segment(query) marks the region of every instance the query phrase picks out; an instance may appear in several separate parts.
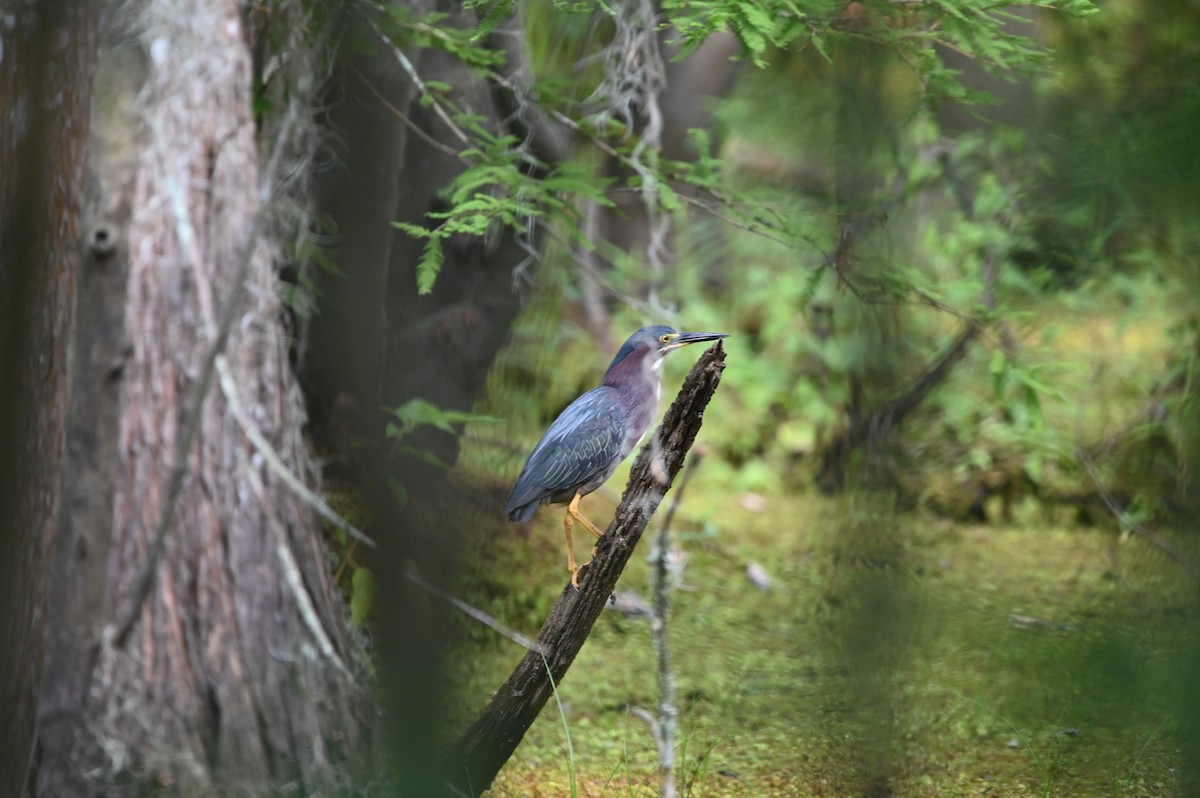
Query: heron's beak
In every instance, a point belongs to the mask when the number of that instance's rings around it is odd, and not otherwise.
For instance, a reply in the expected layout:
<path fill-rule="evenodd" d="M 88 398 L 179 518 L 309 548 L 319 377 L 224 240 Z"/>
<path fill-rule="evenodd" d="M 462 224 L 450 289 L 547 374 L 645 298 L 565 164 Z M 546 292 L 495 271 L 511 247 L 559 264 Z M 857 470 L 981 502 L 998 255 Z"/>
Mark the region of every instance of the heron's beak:
<path fill-rule="evenodd" d="M 728 334 L 707 332 L 685 332 L 677 334 L 674 340 L 667 344 L 663 349 L 667 351 L 691 344 L 708 341 L 716 340 L 728 337 Z"/>

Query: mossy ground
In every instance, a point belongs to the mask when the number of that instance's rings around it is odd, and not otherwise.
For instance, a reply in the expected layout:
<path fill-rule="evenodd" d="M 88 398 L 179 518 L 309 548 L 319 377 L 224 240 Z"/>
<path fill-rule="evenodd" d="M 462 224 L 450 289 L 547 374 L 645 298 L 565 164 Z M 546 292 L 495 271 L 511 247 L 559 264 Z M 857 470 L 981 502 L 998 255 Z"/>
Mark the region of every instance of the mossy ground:
<path fill-rule="evenodd" d="M 1083 525 L 1075 506 L 1030 495 L 988 513 L 993 523 L 969 523 L 930 513 L 921 500 L 898 503 L 893 489 L 874 494 L 859 488 L 830 499 L 785 473 L 778 458 L 735 467 L 714 453 L 700 464 L 686 489 L 672 530 L 687 559 L 672 605 L 670 637 L 681 711 L 677 756 L 681 796 L 1109 796 L 1181 796 L 1200 783 L 1200 606 L 1195 583 L 1175 561 L 1143 537 L 1119 537 L 1110 514 Z M 494 783 L 490 796 L 657 796 L 658 758 L 650 730 L 632 711 L 657 705 L 656 664 L 648 621 L 611 612 L 603 614 L 580 654 L 549 704 Z M 1150 313 L 1164 289 L 1148 280 L 1141 304 L 1046 305 L 1035 330 L 1017 329 L 1030 357 L 1072 376 L 1045 397 L 1045 431 L 1071 447 L 1126 429 L 1173 355 L 1165 314 Z M 505 488 L 495 475 L 516 473 L 525 447 L 496 443 L 505 436 L 483 426 L 466 437 L 458 472 L 466 484 L 491 486 L 463 571 L 459 596 L 533 636 L 566 580 L 560 508 L 543 508 L 529 526 L 505 525 L 495 516 Z M 450 730 L 473 718 L 524 652 L 515 645 L 463 617 L 460 622 Z M 734 338 L 725 381 L 706 417 L 699 444 L 742 423 L 733 411 L 750 378 Z M 989 384 L 987 353 L 962 365 L 944 389 L 981 404 Z M 659 512 L 618 588 L 649 596 L 648 555 Z M 612 515 L 626 469 L 584 502 L 583 511 L 603 526 Z M 584 341 L 588 355 L 557 358 L 556 379 L 595 369 L 594 342 Z M 935 447 L 925 451 L 922 479 L 939 473 L 955 489 L 954 465 Z M 1195 563 L 1200 547 L 1195 528 L 1174 534 L 1163 524 L 1155 528 Z M 756 588 L 746 573 L 755 562 L 773 579 L 770 593 Z M 1074 492 L 1095 488 L 1076 471 L 1060 475 Z M 543 398 L 548 409 L 578 391 L 560 385 Z M 687 362 L 666 373 L 666 385 L 678 385 Z M 508 432 L 514 438 L 537 433 L 535 421 Z M 584 558 L 590 541 L 582 534 L 576 554 Z"/>
<path fill-rule="evenodd" d="M 1024 526 L 964 525 L 929 516 L 890 513 L 882 500 L 863 498 L 782 497 L 745 505 L 705 482 L 702 467 L 684 496 L 675 534 L 688 558 L 680 588 L 674 592 L 670 635 L 681 709 L 677 754 L 683 795 L 704 796 L 1164 796 L 1176 794 L 1184 726 L 1179 702 L 1190 678 L 1186 665 L 1199 618 L 1194 587 L 1175 565 L 1138 538 L 1121 542 L 1110 532 L 1045 524 Z M 605 612 L 558 692 L 574 752 L 571 760 L 559 707 L 549 703 L 491 789 L 490 796 L 560 796 L 601 796 L 657 796 L 657 757 L 650 731 L 631 709 L 656 707 L 655 658 L 647 621 Z M 528 535 L 492 534 L 479 540 L 473 601 L 531 634 L 565 580 L 558 512 L 543 509 Z M 485 631 L 470 631 L 457 660 L 462 715 L 468 718 L 501 682 L 522 652 Z M 622 579 L 621 589 L 648 593 L 647 541 Z M 745 575 L 749 562 L 758 562 L 774 580 L 770 593 L 757 589 Z M 614 497 L 601 495 L 588 502 L 596 518 L 610 513 Z"/>

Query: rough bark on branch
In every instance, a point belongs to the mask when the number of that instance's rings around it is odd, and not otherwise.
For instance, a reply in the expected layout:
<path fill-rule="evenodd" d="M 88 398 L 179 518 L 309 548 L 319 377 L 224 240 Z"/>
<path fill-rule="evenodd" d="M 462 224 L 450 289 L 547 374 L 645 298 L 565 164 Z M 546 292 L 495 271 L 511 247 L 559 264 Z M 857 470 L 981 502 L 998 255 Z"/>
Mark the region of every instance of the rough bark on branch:
<path fill-rule="evenodd" d="M 447 780 L 458 791 L 475 797 L 487 789 L 530 727 L 580 651 L 649 522 L 683 464 L 702 423 L 704 410 L 718 386 L 724 367 L 725 353 L 720 341 L 705 352 L 697 362 L 649 443 L 642 449 L 631 470 L 629 482 L 611 524 L 598 543 L 596 557 L 581 570 L 579 591 L 566 584 L 536 639 L 545 654 L 529 651 L 483 711 L 457 742 L 449 755 Z"/>

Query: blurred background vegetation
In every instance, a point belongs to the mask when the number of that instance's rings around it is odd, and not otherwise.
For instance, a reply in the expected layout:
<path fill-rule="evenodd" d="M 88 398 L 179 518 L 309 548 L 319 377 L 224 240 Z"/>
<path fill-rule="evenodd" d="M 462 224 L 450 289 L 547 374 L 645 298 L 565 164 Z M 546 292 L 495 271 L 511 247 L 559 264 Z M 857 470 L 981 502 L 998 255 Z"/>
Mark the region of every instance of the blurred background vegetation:
<path fill-rule="evenodd" d="M 576 395 L 594 385 L 620 340 L 645 323 L 730 332 L 728 370 L 700 435 L 705 454 L 681 500 L 672 637 L 683 705 L 683 795 L 1055 795 L 1156 796 L 1200 794 L 1200 669 L 1195 472 L 1200 424 L 1192 386 L 1199 352 L 1200 4 L 1166 0 L 996 5 L 927 2 L 663 3 L 680 59 L 718 30 L 736 36 L 735 66 L 721 91 L 684 98 L 712 115 L 686 153 L 630 165 L 639 134 L 614 115 L 578 115 L 571 160 L 589 189 L 556 183 L 557 207 L 543 218 L 543 258 L 518 279 L 525 303 L 474 412 L 495 420 L 469 424 L 453 479 L 484 488 L 459 595 L 528 634 L 536 631 L 563 579 L 558 514 L 544 511 L 527 530 L 499 525 L 497 508 L 536 437 Z M 600 623 L 552 705 L 502 774 L 493 795 L 656 795 L 654 741 L 633 709 L 655 705 L 654 657 L 645 620 L 616 610 Z M 586 110 L 612 77 L 604 50 L 621 35 L 620 11 L 638 5 L 527 1 L 518 9 L 541 106 Z M 521 653 L 510 644 L 461 619 L 451 728 L 472 715 Z M 672 259 L 648 265 L 643 249 L 589 236 L 591 211 L 618 202 L 615 226 L 636 225 L 647 182 L 660 178 L 649 215 L 670 217 Z M 590 516 L 605 522 L 623 483 L 623 470 L 590 502 Z M 665 396 L 671 396 L 691 362 L 684 356 L 665 364 Z M 641 561 L 623 578 L 630 594 L 646 593 L 649 568 Z"/>

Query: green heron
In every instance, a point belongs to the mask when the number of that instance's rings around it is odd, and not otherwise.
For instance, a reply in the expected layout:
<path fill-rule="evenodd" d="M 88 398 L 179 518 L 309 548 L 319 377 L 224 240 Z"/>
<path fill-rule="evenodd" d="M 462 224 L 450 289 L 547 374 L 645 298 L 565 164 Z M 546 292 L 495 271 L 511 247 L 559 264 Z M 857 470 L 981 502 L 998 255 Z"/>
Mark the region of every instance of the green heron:
<path fill-rule="evenodd" d="M 503 507 L 509 521 L 527 522 L 541 503 L 568 503 L 564 520 L 568 565 L 574 586 L 578 589 L 578 571 L 572 547 L 572 526 L 577 519 L 598 539 L 603 533 L 579 511 L 579 498 L 596 490 L 613 475 L 617 467 L 641 441 L 657 412 L 660 390 L 660 366 L 666 354 L 685 345 L 728 337 L 720 333 L 682 333 L 666 326 L 651 326 L 638 330 L 623 344 L 606 371 L 602 384 L 578 397 L 556 419 L 533 450 Z"/>

